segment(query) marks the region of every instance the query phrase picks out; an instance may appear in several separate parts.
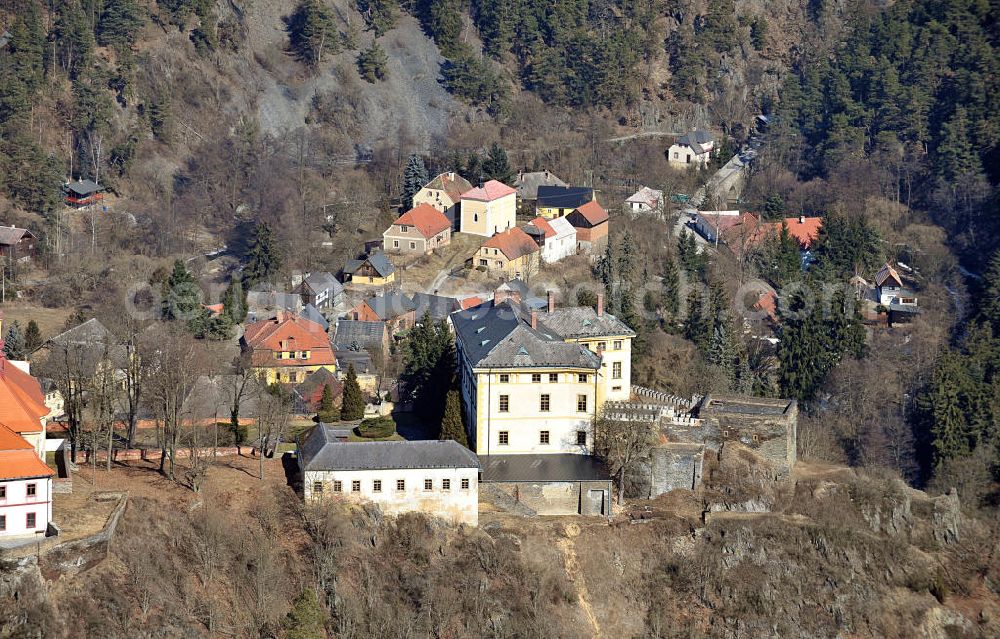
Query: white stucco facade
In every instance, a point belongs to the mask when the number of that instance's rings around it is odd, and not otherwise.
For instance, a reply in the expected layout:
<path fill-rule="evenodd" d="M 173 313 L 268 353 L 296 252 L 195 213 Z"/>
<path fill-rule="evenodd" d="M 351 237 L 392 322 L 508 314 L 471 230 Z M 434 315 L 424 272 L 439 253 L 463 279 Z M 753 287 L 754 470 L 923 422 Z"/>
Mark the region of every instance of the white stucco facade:
<path fill-rule="evenodd" d="M 308 471 L 303 472 L 304 494 L 306 501 L 327 498 L 337 498 L 354 501 L 366 501 L 378 504 L 384 513 L 394 515 L 410 512 L 419 512 L 444 519 L 452 523 L 476 526 L 478 522 L 478 468 L 417 468 L 374 470 L 338 470 Z M 346 442 L 343 446 L 353 445 Z"/>
<path fill-rule="evenodd" d="M 52 516 L 52 483 L 49 477 L 32 478 L 0 481 L 0 538 L 19 538 L 35 536 L 43 537 Z"/>
<path fill-rule="evenodd" d="M 548 221 L 549 226 L 555 231 L 555 235 L 545 238 L 541 256 L 543 261 L 547 263 L 554 263 L 576 253 L 577 231 L 565 218 L 556 218 Z"/>

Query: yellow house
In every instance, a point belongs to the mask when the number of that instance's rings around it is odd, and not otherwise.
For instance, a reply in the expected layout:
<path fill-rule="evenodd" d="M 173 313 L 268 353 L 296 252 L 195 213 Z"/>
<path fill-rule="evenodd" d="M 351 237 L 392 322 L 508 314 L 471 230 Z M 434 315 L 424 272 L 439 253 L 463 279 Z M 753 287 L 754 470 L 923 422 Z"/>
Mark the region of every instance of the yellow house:
<path fill-rule="evenodd" d="M 252 368 L 261 374 L 267 383 L 289 383 L 294 384 L 303 382 L 309 374 L 322 368 L 336 372 L 336 362 L 329 338 L 321 325 L 295 314 L 282 311 L 274 318 L 249 324 L 241 340 L 241 349 L 249 355 Z"/>
<path fill-rule="evenodd" d="M 495 274 L 502 274 L 511 279 L 526 277 L 536 272 L 539 267 L 541 252 L 540 248 L 534 239 L 517 226 L 493 236 L 482 245 L 473 258 L 473 267 L 484 268 Z"/>
<path fill-rule="evenodd" d="M 516 219 L 517 198 L 515 189 L 495 180 L 490 180 L 481 186 L 468 191 L 461 196 L 461 232 L 488 237 L 515 227 Z"/>
<path fill-rule="evenodd" d="M 514 298 L 503 299 L 499 294 L 491 302 L 453 315 L 459 364 L 460 387 L 470 442 L 479 455 L 544 454 L 593 454 L 593 422 L 607 399 L 628 398 L 630 379 L 630 347 L 634 332 L 612 315 L 587 307 L 554 309 L 554 298 L 550 296 L 549 308 L 532 312 Z"/>
<path fill-rule="evenodd" d="M 376 287 L 384 287 L 397 283 L 397 274 L 394 266 L 382 251 L 377 251 L 358 259 L 348 260 L 344 268 L 345 284 L 349 284 Z"/>
<path fill-rule="evenodd" d="M 539 186 L 536 204 L 536 214 L 547 219 L 552 219 L 566 216 L 577 208 L 595 200 L 594 190 L 589 187 L 551 186 Z"/>

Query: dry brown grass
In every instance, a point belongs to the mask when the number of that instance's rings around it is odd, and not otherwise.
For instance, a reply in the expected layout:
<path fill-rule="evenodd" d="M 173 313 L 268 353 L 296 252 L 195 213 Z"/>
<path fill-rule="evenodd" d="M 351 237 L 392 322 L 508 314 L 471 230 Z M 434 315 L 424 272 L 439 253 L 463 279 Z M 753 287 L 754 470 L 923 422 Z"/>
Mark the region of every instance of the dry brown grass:
<path fill-rule="evenodd" d="M 18 321 L 23 331 L 29 322 L 33 320 L 37 323 L 41 332 L 43 339 L 48 339 L 62 332 L 66 320 L 73 311 L 69 308 L 48 308 L 38 305 L 19 302 L 9 302 L 2 305 L 2 310 L 4 322 L 4 333 L 13 321 Z"/>

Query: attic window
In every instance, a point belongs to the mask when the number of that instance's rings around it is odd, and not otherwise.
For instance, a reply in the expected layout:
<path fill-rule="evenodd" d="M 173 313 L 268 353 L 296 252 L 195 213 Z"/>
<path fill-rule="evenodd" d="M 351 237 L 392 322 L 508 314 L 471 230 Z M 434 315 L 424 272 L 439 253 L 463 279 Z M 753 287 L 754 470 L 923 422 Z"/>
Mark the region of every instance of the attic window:
<path fill-rule="evenodd" d="M 528 356 L 529 354 L 524 347 L 520 347 L 518 352 L 521 356 L 522 355 Z"/>
<path fill-rule="evenodd" d="M 588 319 L 584 319 L 582 323 L 583 326 L 591 326 L 592 324 L 592 322 Z"/>
<path fill-rule="evenodd" d="M 477 334 L 482 332 L 485 330 L 485 326 L 483 326 L 478 328 L 477 327 L 476 332 Z"/>
<path fill-rule="evenodd" d="M 483 346 L 487 345 L 490 341 L 491 340 L 487 339 L 481 341 L 480 345 Z"/>

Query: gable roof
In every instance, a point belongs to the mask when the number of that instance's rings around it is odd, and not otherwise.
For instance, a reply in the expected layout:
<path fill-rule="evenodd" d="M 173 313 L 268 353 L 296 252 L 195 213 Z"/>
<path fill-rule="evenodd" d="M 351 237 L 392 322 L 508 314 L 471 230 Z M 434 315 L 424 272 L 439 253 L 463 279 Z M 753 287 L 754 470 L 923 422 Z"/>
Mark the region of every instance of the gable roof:
<path fill-rule="evenodd" d="M 82 345 L 89 346 L 102 343 L 111 336 L 110 331 L 96 318 L 92 318 L 51 338 L 48 341 L 61 346 L 76 345 Z"/>
<path fill-rule="evenodd" d="M 446 172 L 440 174 L 428 183 L 422 187 L 425 189 L 443 190 L 454 203 L 459 202 L 463 193 L 467 192 L 473 188 L 472 184 L 466 179 L 454 172 Z"/>
<path fill-rule="evenodd" d="M 392 291 L 385 295 L 372 297 L 364 301 L 381 320 L 390 320 L 403 315 L 412 311 L 416 308 L 412 300 L 404 294 L 397 291 Z"/>
<path fill-rule="evenodd" d="M 463 351 L 475 367 L 496 368 L 565 367 L 596 369 L 600 367 L 600 357 L 579 344 L 565 342 L 540 325 L 538 330 L 531 328 L 526 310 L 509 299 L 498 304 L 492 302 L 451 315 L 457 338 Z"/>
<path fill-rule="evenodd" d="M 576 230 L 569 221 L 564 217 L 559 217 L 548 221 L 549 226 L 554 232 L 556 238 L 564 237 L 576 234 Z"/>
<path fill-rule="evenodd" d="M 12 245 L 17 244 L 20 240 L 26 236 L 33 238 L 36 236 L 27 229 L 18 228 L 13 226 L 0 226 L 0 245 Z"/>
<path fill-rule="evenodd" d="M 274 309 L 287 311 L 297 313 L 303 308 L 303 303 L 300 295 L 296 294 L 279 291 L 265 290 L 250 290 L 246 296 L 248 308 L 251 312 L 262 309 Z"/>
<path fill-rule="evenodd" d="M 643 185 L 640 189 L 626 200 L 627 203 L 638 203 L 645 204 L 651 208 L 655 208 L 660 205 L 663 196 L 663 192 Z"/>
<path fill-rule="evenodd" d="M 386 327 L 385 322 L 375 322 L 341 319 L 337 319 L 334 341 L 334 346 L 337 351 L 356 350 L 363 350 L 367 346 L 373 346 L 377 348 L 382 348 L 386 333 Z"/>
<path fill-rule="evenodd" d="M 303 281 L 303 285 L 307 285 L 314 292 L 318 292 L 329 289 L 334 297 L 343 291 L 343 286 L 331 272 L 312 272 Z"/>
<path fill-rule="evenodd" d="M 70 183 L 66 185 L 67 190 L 75 194 L 85 196 L 104 190 L 103 188 L 93 181 L 89 179 L 85 179 Z"/>
<path fill-rule="evenodd" d="M 50 477 L 56 473 L 40 459 L 29 443 L 27 448 L 0 448 L 0 480 L 25 479 L 39 477 Z M 20 436 L 15 435 L 16 438 L 27 444 Z M 12 439 L 10 445 L 14 445 Z"/>
<path fill-rule="evenodd" d="M 349 471 L 372 470 L 451 468 L 479 468 L 478 457 L 471 451 L 453 440 L 353 442 L 339 442 L 333 429 L 324 424 L 319 424 L 306 436 L 300 439 L 298 454 L 302 468 L 307 471 Z"/>
<path fill-rule="evenodd" d="M 475 187 L 462 194 L 461 198 L 488 202 L 496 200 L 516 192 L 514 188 L 496 180 L 489 180 L 480 187 Z"/>
<path fill-rule="evenodd" d="M 531 220 L 526 226 L 524 230 L 531 235 L 535 234 L 530 227 L 534 227 L 534 230 L 546 238 L 554 237 L 556 235 L 556 231 L 544 217 L 539 216 Z"/>
<path fill-rule="evenodd" d="M 461 309 L 459 301 L 454 298 L 432 294 L 420 293 L 415 293 L 412 298 L 415 309 L 415 314 L 418 322 L 425 314 L 429 314 L 433 320 L 444 320 L 453 312 Z"/>
<path fill-rule="evenodd" d="M 340 382 L 335 373 L 326 368 L 319 368 L 319 369 L 307 375 L 304 381 L 298 384 L 295 388 L 296 392 L 303 398 L 309 398 L 315 393 L 322 393 L 323 387 L 330 386 L 334 397 L 340 396 L 343 390 L 343 384 Z"/>
<path fill-rule="evenodd" d="M 460 300 L 461 310 L 465 310 L 481 305 L 484 301 L 482 297 L 478 296 L 472 296 Z"/>
<path fill-rule="evenodd" d="M 579 213 L 592 225 L 597 225 L 607 221 L 609 216 L 606 210 L 605 211 L 595 199 L 583 205 L 576 208 L 575 211 Z"/>
<path fill-rule="evenodd" d="M 588 187 L 558 186 L 539 186 L 538 191 L 537 202 L 536 206 L 542 208 L 564 208 L 571 209 L 579 207 L 594 199 L 594 192 L 592 188 Z"/>
<path fill-rule="evenodd" d="M 889 286 L 893 286 L 902 287 L 902 281 L 897 271 L 888 263 L 887 263 L 877 272 L 875 280 L 878 287 L 883 287 L 888 283 Z"/>
<path fill-rule="evenodd" d="M 392 226 L 413 226 L 426 240 L 447 229 L 451 228 L 451 223 L 444 214 L 428 204 L 423 203 L 406 212 L 394 221 Z"/>
<path fill-rule="evenodd" d="M 32 432 L 41 432 L 43 428 L 41 420 L 50 412 L 44 404 L 44 398 L 38 381 L 9 362 L 0 350 L 0 426 L 4 426 L 15 433 Z"/>
<path fill-rule="evenodd" d="M 530 172 L 521 172 L 515 180 L 514 185 L 520 198 L 532 200 L 537 199 L 538 195 L 538 189 L 543 186 L 566 186 L 565 182 L 547 170 L 542 171 Z"/>
<path fill-rule="evenodd" d="M 518 227 L 513 227 L 505 231 L 496 234 L 483 244 L 483 248 L 491 248 L 498 249 L 506 256 L 508 260 L 514 260 L 538 251 L 539 247 L 535 242 L 525 231 Z"/>
<path fill-rule="evenodd" d="M 368 262 L 380 277 L 386 277 L 395 271 L 395 267 L 387 257 L 383 251 L 380 250 L 365 256 L 362 259 L 348 260 L 343 271 L 349 274 L 354 274 L 364 263 Z"/>
<path fill-rule="evenodd" d="M 686 146 L 691 148 L 699 155 L 708 152 L 707 144 L 708 145 L 714 142 L 711 134 L 704 130 L 695 129 L 676 139 L 675 144 L 681 146 Z"/>

